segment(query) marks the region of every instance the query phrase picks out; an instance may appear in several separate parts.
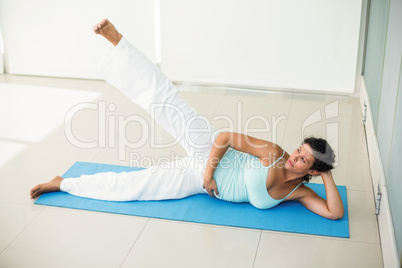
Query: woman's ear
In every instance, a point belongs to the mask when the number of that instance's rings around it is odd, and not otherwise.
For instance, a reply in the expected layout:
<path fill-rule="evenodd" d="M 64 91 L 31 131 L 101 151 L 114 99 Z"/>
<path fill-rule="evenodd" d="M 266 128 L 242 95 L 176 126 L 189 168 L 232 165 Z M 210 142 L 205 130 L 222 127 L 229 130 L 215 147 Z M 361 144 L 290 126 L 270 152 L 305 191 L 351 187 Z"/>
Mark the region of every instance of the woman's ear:
<path fill-rule="evenodd" d="M 322 173 L 316 170 L 311 170 L 307 173 L 313 176 L 317 176 L 321 174 Z"/>

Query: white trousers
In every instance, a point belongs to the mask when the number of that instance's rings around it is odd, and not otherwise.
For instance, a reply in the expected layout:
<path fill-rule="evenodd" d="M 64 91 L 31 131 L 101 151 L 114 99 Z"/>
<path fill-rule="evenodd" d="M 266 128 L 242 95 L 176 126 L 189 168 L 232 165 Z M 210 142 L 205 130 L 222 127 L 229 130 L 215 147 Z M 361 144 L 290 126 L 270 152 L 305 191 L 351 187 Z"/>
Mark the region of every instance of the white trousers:
<path fill-rule="evenodd" d="M 159 69 L 123 37 L 116 47 L 110 50 L 99 65 L 99 72 L 106 81 L 120 90 L 129 98 L 151 114 L 158 123 L 163 126 L 184 148 L 189 156 L 182 159 L 166 164 L 146 169 L 140 171 L 117 173 L 110 172 L 91 175 L 83 175 L 78 178 L 65 178 L 60 185 L 60 190 L 78 196 L 97 199 L 115 201 L 176 199 L 183 198 L 188 196 L 206 192 L 203 188 L 203 175 L 208 157 L 217 133 L 207 119 L 200 115 L 182 99 L 176 88 Z"/>

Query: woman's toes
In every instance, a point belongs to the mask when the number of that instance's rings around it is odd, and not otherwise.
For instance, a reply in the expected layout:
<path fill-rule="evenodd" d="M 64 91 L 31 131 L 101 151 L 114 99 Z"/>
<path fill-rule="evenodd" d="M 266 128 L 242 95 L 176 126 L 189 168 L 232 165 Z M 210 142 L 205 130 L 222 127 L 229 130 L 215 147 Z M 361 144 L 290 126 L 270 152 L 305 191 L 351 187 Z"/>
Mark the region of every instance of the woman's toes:
<path fill-rule="evenodd" d="M 105 27 L 105 25 L 107 21 L 108 20 L 104 19 L 102 20 L 97 24 L 93 27 L 93 30 L 96 32 L 100 30 L 104 25 Z"/>
<path fill-rule="evenodd" d="M 40 185 L 36 185 L 36 186 L 32 188 L 30 192 L 31 198 L 32 199 L 36 198 L 38 196 L 39 188 L 40 190 Z"/>

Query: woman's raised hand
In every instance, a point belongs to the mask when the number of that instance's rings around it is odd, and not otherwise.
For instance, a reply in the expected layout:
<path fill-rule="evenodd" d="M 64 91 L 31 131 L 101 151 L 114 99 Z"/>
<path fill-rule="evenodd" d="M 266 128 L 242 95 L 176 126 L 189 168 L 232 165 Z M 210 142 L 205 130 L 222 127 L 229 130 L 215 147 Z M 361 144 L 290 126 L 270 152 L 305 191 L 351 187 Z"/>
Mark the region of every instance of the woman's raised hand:
<path fill-rule="evenodd" d="M 332 178 L 332 174 L 331 170 L 327 170 L 329 171 L 321 172 L 319 174 L 322 178 L 322 179 L 326 178 L 330 178 L 334 179 Z"/>

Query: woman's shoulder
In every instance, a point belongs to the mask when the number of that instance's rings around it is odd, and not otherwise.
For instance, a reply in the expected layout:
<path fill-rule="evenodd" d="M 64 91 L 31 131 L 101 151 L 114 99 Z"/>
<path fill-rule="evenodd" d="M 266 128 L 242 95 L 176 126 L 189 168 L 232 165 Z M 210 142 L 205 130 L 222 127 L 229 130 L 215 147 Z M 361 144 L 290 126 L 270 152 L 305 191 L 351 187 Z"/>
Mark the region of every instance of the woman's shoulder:
<path fill-rule="evenodd" d="M 286 151 L 279 146 L 280 145 L 276 145 L 269 148 L 267 148 L 264 152 L 263 157 L 261 157 L 259 158 L 262 165 L 263 164 L 265 166 L 270 166 L 278 162 L 283 158 L 287 159 L 289 156 Z M 287 158 L 286 156 L 287 154 Z"/>
<path fill-rule="evenodd" d="M 292 200 L 300 200 L 304 198 L 312 197 L 317 196 L 316 192 L 315 192 L 304 183 L 301 183 L 300 187 L 299 187 L 286 199 L 287 201 Z"/>

